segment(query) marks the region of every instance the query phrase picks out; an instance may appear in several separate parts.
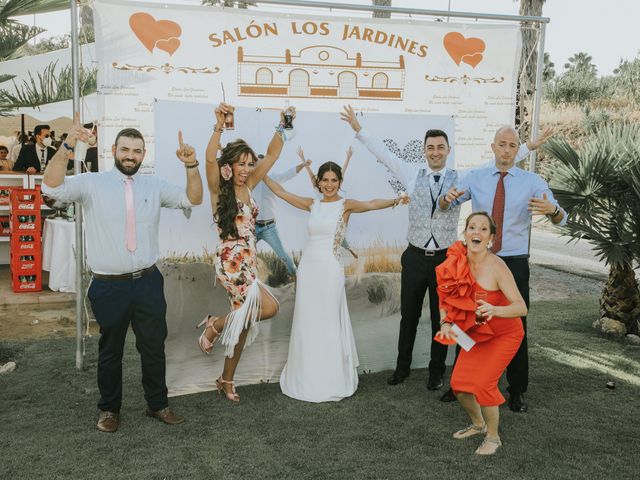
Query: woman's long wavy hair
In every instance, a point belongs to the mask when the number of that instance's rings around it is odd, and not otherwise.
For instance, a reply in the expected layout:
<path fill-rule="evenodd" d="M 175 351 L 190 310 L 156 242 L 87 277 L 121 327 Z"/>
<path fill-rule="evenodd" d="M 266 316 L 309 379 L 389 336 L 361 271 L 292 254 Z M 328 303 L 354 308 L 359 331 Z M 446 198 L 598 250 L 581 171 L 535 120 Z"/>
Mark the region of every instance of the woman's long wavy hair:
<path fill-rule="evenodd" d="M 235 239 L 239 236 L 235 221 L 237 215 L 239 210 L 234 188 L 234 180 L 232 176 L 229 180 L 225 180 L 220 174 L 219 181 L 219 191 L 217 208 L 214 215 L 214 219 L 220 229 L 221 239 Z M 217 161 L 219 169 L 225 165 L 231 165 L 238 162 L 245 153 L 249 155 L 254 163 L 258 161 L 255 153 L 247 143 L 242 138 L 229 143 L 222 149 L 221 154 Z"/>
<path fill-rule="evenodd" d="M 342 172 L 342 168 L 336 163 L 332 161 L 328 161 L 319 166 L 318 172 L 316 178 L 316 187 L 320 192 L 320 183 L 325 173 L 331 171 L 335 173 L 341 185 L 343 179 Z"/>

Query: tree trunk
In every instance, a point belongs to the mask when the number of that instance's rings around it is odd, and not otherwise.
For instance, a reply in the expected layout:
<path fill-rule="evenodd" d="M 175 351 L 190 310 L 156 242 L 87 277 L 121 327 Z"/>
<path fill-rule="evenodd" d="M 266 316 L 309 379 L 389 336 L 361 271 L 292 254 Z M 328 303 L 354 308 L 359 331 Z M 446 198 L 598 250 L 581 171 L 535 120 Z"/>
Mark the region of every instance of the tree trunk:
<path fill-rule="evenodd" d="M 392 0 L 373 0 L 372 4 L 375 6 L 391 6 Z M 376 18 L 390 18 L 390 12 L 376 11 L 373 12 L 373 17 Z"/>
<path fill-rule="evenodd" d="M 538 57 L 537 52 L 538 31 L 532 30 L 535 24 L 529 23 L 523 23 L 521 28 L 522 34 L 522 48 L 520 70 L 518 99 L 517 106 L 518 110 L 516 124 L 521 139 L 524 141 L 530 136 L 530 123 L 528 117 L 528 104 L 532 98 L 534 92 L 537 62 Z M 522 16 L 542 16 L 542 9 L 546 0 L 520 0 L 520 5 L 519 14 Z"/>
<path fill-rule="evenodd" d="M 604 288 L 600 302 L 600 315 L 624 323 L 628 334 L 630 333 L 638 335 L 639 331 L 640 313 L 640 293 L 634 270 L 629 266 L 619 267 L 611 266 L 608 280 Z"/>

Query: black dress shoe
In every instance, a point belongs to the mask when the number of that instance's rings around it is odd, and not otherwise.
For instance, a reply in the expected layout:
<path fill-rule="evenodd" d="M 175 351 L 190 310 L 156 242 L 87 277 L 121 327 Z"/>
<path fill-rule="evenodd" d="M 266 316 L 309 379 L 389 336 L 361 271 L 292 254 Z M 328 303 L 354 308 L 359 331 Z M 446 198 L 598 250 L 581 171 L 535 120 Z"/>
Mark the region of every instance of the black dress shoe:
<path fill-rule="evenodd" d="M 440 398 L 441 403 L 442 402 L 452 402 L 457 401 L 457 398 L 451 388 L 449 388 Z"/>
<path fill-rule="evenodd" d="M 387 380 L 387 384 L 390 385 L 397 385 L 403 382 L 409 375 L 408 374 L 404 374 L 398 373 L 396 370 Z"/>
<path fill-rule="evenodd" d="M 511 394 L 509 400 L 509 407 L 513 412 L 520 413 L 525 413 L 528 409 L 528 405 L 524 401 L 522 394 Z"/>
<path fill-rule="evenodd" d="M 438 390 L 443 387 L 444 383 L 443 381 L 443 377 L 440 375 L 430 375 L 427 382 L 427 389 L 430 390 Z"/>

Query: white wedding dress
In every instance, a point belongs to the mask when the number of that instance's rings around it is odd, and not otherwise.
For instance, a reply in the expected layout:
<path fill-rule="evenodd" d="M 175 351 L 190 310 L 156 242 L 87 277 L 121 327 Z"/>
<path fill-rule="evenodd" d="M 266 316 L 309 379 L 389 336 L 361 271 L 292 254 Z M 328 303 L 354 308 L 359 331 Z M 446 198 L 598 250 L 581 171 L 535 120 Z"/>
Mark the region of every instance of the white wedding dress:
<path fill-rule="evenodd" d="M 289 397 L 310 402 L 337 401 L 350 396 L 356 391 L 358 383 L 357 368 L 359 363 L 346 300 L 344 270 L 338 259 L 338 253 L 346 227 L 343 217 L 344 199 L 335 202 L 327 203 L 316 200 L 312 205 L 308 225 L 308 240 L 303 252 L 297 271 L 296 297 L 287 363 L 281 373 L 280 384 L 282 392 Z"/>

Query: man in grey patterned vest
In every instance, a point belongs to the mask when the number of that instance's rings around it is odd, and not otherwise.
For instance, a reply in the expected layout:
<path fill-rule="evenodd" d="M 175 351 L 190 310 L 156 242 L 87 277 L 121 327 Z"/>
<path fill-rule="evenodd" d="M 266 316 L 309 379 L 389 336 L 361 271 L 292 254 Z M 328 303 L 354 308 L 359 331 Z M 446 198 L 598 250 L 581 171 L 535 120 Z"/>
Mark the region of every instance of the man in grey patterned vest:
<path fill-rule="evenodd" d="M 402 184 L 410 197 L 409 214 L 408 246 L 401 256 L 401 317 L 396 368 L 388 380 L 388 385 L 397 385 L 409 376 L 413 349 L 424 298 L 428 289 L 431 324 L 431 353 L 427 389 L 436 390 L 442 388 L 447 347 L 432 339 L 440 328 L 440 318 L 435 269 L 446 257 L 447 248 L 457 239 L 459 209 L 452 208 L 445 211 L 436 208 L 436 199 L 458 182 L 458 176 L 456 171 L 445 166 L 450 149 L 447 134 L 441 130 L 427 130 L 424 142 L 424 153 L 426 164 L 410 164 L 395 155 L 378 139 L 373 137 L 361 127 L 352 108 L 348 105 L 340 115 L 356 132 L 356 136 L 377 159 L 387 166 Z"/>

